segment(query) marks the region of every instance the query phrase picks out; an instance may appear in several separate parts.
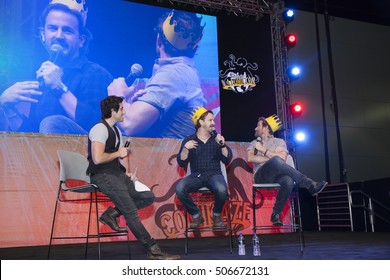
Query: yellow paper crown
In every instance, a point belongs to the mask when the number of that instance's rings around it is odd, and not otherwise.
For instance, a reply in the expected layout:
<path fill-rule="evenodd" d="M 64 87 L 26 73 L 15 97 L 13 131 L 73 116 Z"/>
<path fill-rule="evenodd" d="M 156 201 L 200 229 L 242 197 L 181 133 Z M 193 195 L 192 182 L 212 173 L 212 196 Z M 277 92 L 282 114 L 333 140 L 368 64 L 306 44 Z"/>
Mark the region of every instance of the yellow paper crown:
<path fill-rule="evenodd" d="M 206 108 L 202 107 L 197 107 L 192 114 L 191 118 L 194 125 L 196 125 L 198 121 L 203 114 L 208 111 Z"/>
<path fill-rule="evenodd" d="M 185 22 L 181 19 L 174 19 L 174 10 L 168 16 L 163 23 L 162 28 L 164 35 L 170 44 L 180 51 L 191 49 L 195 49 L 199 43 L 202 37 L 202 33 L 196 34 L 187 27 Z"/>
<path fill-rule="evenodd" d="M 265 119 L 270 127 L 271 127 L 272 132 L 276 132 L 277 131 L 282 127 L 282 123 L 278 117 L 278 116 L 274 114 L 274 115 L 271 116 L 266 118 Z"/>
<path fill-rule="evenodd" d="M 50 0 L 49 4 L 62 4 L 70 8 L 71 9 L 76 11 L 81 14 L 84 26 L 85 26 L 86 23 L 87 13 L 88 10 L 86 6 L 86 0 Z"/>

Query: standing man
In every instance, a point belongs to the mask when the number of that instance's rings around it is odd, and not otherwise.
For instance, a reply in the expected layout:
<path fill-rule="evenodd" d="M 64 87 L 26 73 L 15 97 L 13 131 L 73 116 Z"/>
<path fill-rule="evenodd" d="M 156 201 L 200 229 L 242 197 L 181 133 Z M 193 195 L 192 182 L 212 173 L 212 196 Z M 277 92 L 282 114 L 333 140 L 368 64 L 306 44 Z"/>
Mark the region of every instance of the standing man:
<path fill-rule="evenodd" d="M 177 138 L 181 139 L 195 132 L 190 119 L 193 111 L 198 107 L 204 106 L 206 102 L 201 88 L 199 75 L 195 67 L 194 57 L 203 34 L 204 25 L 200 25 L 202 19 L 193 13 L 174 10 L 161 17 L 155 29 L 157 33 L 156 42 L 156 50 L 158 57 L 154 65 L 152 76 L 146 84 L 144 89 L 138 90 L 133 86 L 127 87 L 124 78 L 115 79 L 108 88 L 109 95 L 118 95 L 126 98 L 125 108 L 128 113 L 121 127 L 126 135 L 133 136 L 168 138 Z"/>
<path fill-rule="evenodd" d="M 326 186 L 328 182 L 316 182 L 301 173 L 287 163 L 286 161 L 288 154 L 286 142 L 282 139 L 274 137 L 273 134 L 283 126 L 277 115 L 273 115 L 267 118 L 260 117 L 255 130 L 255 136 L 257 139 L 252 141 L 247 151 L 247 160 L 254 164 L 254 181 L 256 184 L 265 183 L 279 183 L 281 187 L 278 193 L 271 217 L 271 222 L 276 226 L 283 226 L 280 215 L 296 182 L 300 188 L 306 189 L 314 196 L 321 192 Z"/>
<path fill-rule="evenodd" d="M 88 61 L 86 54 L 91 35 L 86 26 L 87 10 L 85 0 L 52 0 L 40 16 L 41 26 L 39 32 L 41 41 L 49 55 L 49 60 L 43 62 L 36 72 L 36 80 L 17 82 L 3 91 L 0 96 L 0 105 L 4 112 L 9 127 L 5 130 L 16 131 L 51 133 L 61 133 L 86 134 L 90 129 L 100 118 L 98 107 L 99 101 L 108 95 L 107 87 L 113 79 L 110 73 L 98 64 Z M 30 110 L 26 112 L 20 111 L 18 105 L 23 102 L 31 104 Z"/>
<path fill-rule="evenodd" d="M 127 225 L 135 236 L 147 250 L 148 259 L 180 259 L 179 255 L 170 255 L 162 251 L 145 228 L 138 215 L 138 210 L 152 204 L 155 198 L 154 194 L 150 191 L 137 192 L 134 182 L 136 179 L 134 175 L 126 172 L 126 168 L 121 164 L 121 160 L 128 156 L 128 148 L 124 147 L 120 130 L 114 125 L 124 120 L 125 111 L 123 107 L 123 97 L 109 96 L 101 101 L 101 106 L 102 120 L 93 127 L 89 133 L 88 152 L 89 165 L 87 172 L 91 178 L 91 182 L 97 185 L 101 191 L 111 199 L 116 206 L 115 210 L 110 207 L 101 216 L 100 221 L 107 224 L 115 230 L 121 230 L 118 226 L 115 219 L 123 213 Z"/>
<path fill-rule="evenodd" d="M 195 204 L 189 194 L 197 191 L 203 187 L 209 188 L 214 194 L 214 203 L 212 220 L 214 228 L 226 228 L 221 217 L 221 213 L 226 200 L 228 197 L 227 184 L 221 170 L 221 160 L 226 166 L 232 160 L 232 151 L 226 146 L 224 137 L 214 131 L 214 117 L 213 112 L 202 107 L 193 112 L 192 121 L 195 126 L 196 133 L 185 138 L 182 142 L 181 147 L 177 156 L 177 161 L 180 167 L 185 167 L 189 162 L 191 170 L 191 174 L 182 179 L 176 186 L 176 194 L 186 209 L 192 215 L 193 220 L 190 224 L 190 228 L 197 228 L 204 223 L 204 219 L 201 215 L 201 212 Z"/>

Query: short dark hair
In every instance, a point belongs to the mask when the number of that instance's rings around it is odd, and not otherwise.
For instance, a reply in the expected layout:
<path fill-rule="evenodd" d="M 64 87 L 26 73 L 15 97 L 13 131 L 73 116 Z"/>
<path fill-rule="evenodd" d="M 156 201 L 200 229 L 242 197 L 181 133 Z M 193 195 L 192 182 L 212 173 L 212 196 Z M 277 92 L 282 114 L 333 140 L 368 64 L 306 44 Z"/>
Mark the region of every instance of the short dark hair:
<path fill-rule="evenodd" d="M 83 46 L 80 50 L 82 53 L 86 54 L 88 51 L 89 44 L 92 39 L 92 33 L 85 27 L 82 15 L 78 11 L 74 10 L 63 4 L 57 3 L 53 4 L 50 4 L 45 8 L 40 17 L 40 28 L 44 28 L 45 26 L 47 17 L 50 11 L 55 10 L 62 11 L 66 13 L 70 14 L 76 17 L 78 21 L 78 26 L 79 34 L 85 36 L 86 40 Z"/>
<path fill-rule="evenodd" d="M 201 40 L 203 34 L 204 24 L 202 27 L 201 23 L 202 17 L 198 17 L 195 13 L 173 10 L 165 14 L 159 18 L 157 26 L 155 27 L 155 31 L 159 34 L 164 47 L 165 52 L 169 55 L 173 57 L 180 56 L 186 56 L 192 58 L 195 54 L 199 46 L 193 48 L 189 48 L 184 50 L 179 50 L 169 42 L 164 34 L 163 29 L 163 24 L 167 17 L 173 13 L 173 19 L 181 23 L 180 28 L 185 31 L 186 34 L 190 34 L 194 36 L 194 41 Z"/>
<path fill-rule="evenodd" d="M 199 121 L 201 120 L 205 121 L 204 120 L 209 113 L 213 114 L 214 113 L 210 110 L 208 110 L 202 114 L 197 121 L 195 126 L 196 132 L 200 127 L 201 126 Z"/>
<path fill-rule="evenodd" d="M 263 127 L 267 127 L 269 131 L 269 132 L 272 136 L 274 134 L 270 126 L 267 121 L 264 117 L 261 117 L 257 120 L 260 121 L 261 121 L 263 125 Z"/>
<path fill-rule="evenodd" d="M 123 102 L 124 98 L 122 97 L 116 96 L 112 95 L 114 96 L 109 96 L 102 100 L 101 100 L 100 104 L 102 117 L 103 119 L 107 119 L 111 117 L 112 115 L 112 110 L 116 112 L 118 112 L 120 105 Z"/>

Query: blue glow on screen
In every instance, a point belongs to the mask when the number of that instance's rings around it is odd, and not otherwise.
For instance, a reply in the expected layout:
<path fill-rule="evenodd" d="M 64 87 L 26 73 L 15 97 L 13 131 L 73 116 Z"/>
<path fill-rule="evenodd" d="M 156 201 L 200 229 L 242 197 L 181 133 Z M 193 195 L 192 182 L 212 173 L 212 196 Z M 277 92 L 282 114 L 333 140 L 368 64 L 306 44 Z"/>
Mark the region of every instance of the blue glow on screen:
<path fill-rule="evenodd" d="M 154 63 L 157 57 L 156 50 L 156 33 L 154 29 L 160 16 L 172 10 L 170 9 L 118 0 L 107 0 L 91 1 L 87 1 L 88 8 L 87 21 L 86 26 L 93 36 L 89 46 L 88 59 L 104 67 L 114 78 L 125 77 L 129 74 L 131 65 L 138 63 L 143 66 L 143 73 L 141 78 L 147 79 L 151 76 Z M 41 44 L 39 36 L 39 17 L 48 1 L 40 1 L 36 0 L 29 3 L 23 3 L 20 20 L 25 20 L 25 15 L 32 16 L 32 26 L 27 27 L 19 22 L 8 23 L 11 27 L 4 36 L 2 46 L 4 53 L 0 54 L 2 71 L 0 78 L 0 94 L 3 94 L 6 89 L 15 82 L 30 80 L 36 80 L 36 73 L 43 61 L 48 60 L 48 55 Z M 203 93 L 207 102 L 206 108 L 218 112 L 220 104 L 219 95 L 218 58 L 217 26 L 216 17 L 208 15 L 198 14 L 202 19 L 202 24 L 206 24 L 202 40 L 200 41 L 198 50 L 194 58 L 196 67 L 200 77 Z M 0 112 L 0 130 L 7 131 L 32 132 L 39 132 L 38 125 L 32 126 L 22 126 L 16 129 L 10 126 L 7 118 L 12 117 L 9 112 Z M 29 120 L 30 102 L 15 102 L 11 106 Z M 80 124 L 85 120 L 91 121 L 92 116 L 87 110 L 81 119 Z M 216 115 L 216 127 L 218 131 L 220 127 L 219 116 Z M 160 137 L 149 131 L 146 137 Z M 84 126 L 87 133 L 91 127 Z M 64 114 L 63 110 L 59 110 L 57 114 Z M 99 103 L 95 105 L 100 113 Z M 97 118 L 94 122 L 100 121 Z"/>

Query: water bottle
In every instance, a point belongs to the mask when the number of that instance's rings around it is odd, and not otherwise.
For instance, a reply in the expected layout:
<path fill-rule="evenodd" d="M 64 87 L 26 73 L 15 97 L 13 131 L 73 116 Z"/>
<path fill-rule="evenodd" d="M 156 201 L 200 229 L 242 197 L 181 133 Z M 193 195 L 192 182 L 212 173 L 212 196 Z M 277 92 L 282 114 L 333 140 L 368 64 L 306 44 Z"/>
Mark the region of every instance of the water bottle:
<path fill-rule="evenodd" d="M 244 237 L 241 232 L 238 238 L 238 255 L 244 255 L 246 254 L 245 249 L 245 242 Z"/>
<path fill-rule="evenodd" d="M 261 252 L 260 247 L 259 239 L 256 233 L 254 233 L 252 240 L 253 252 L 253 256 L 261 256 Z"/>

